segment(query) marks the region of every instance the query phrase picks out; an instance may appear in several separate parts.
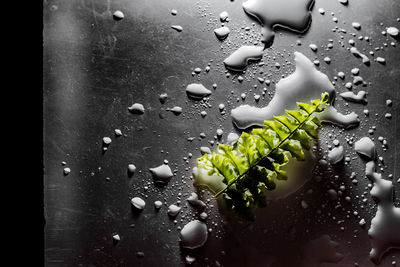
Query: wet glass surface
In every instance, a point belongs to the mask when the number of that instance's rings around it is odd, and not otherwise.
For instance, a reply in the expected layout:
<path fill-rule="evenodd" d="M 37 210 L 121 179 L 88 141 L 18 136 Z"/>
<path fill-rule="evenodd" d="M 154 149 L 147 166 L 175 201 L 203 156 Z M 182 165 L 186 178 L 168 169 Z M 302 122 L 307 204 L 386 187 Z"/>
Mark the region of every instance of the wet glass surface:
<path fill-rule="evenodd" d="M 387 203 L 400 206 L 399 124 L 400 79 L 398 38 L 382 32 L 391 26 L 399 28 L 400 2 L 392 0 L 370 1 L 350 0 L 347 6 L 335 0 L 316 0 L 311 10 L 312 23 L 306 33 L 294 33 L 284 28 L 276 28 L 273 44 L 264 50 L 261 60 L 249 62 L 245 72 L 229 72 L 223 63 L 226 58 L 243 45 L 262 46 L 262 28 L 259 22 L 245 13 L 241 1 L 178 1 L 138 0 L 105 1 L 74 0 L 70 1 L 44 1 L 44 148 L 45 256 L 46 266 L 184 266 L 188 256 L 195 258 L 193 266 L 317 266 L 322 260 L 321 266 L 376 266 L 368 256 L 372 247 L 368 232 L 378 208 L 370 192 L 374 180 L 365 176 L 366 160 L 355 152 L 354 143 L 362 137 L 370 137 L 377 148 L 376 169 L 385 180 L 393 181 L 393 200 Z M 229 132 L 240 133 L 229 113 L 244 103 L 261 108 L 268 105 L 275 93 L 276 83 L 296 70 L 294 51 L 302 53 L 333 83 L 336 91 L 335 108 L 343 114 L 357 113 L 360 124 L 348 129 L 324 123 L 319 135 L 316 153 L 317 165 L 303 186 L 283 199 L 267 201 L 267 207 L 255 210 L 255 222 L 242 222 L 225 210 L 223 200 L 217 201 L 207 189 L 193 186 L 192 170 L 204 146 L 215 152 L 217 143 L 226 143 Z M 181 248 L 179 231 L 191 220 L 205 221 L 209 237 L 204 245 L 195 249 Z M 166 185 L 155 184 L 150 169 L 162 165 L 166 159 L 173 175 Z M 188 97 L 186 87 L 192 83 L 201 83 L 212 93 L 205 101 Z M 328 159 L 328 152 L 338 144 L 344 147 L 344 158 L 339 164 L 321 163 L 320 159 Z M 400 265 L 400 250 L 392 249 L 383 255 L 380 266 Z M 185 200 L 195 191 L 206 205 L 207 219 L 201 219 L 201 211 Z M 339 93 L 366 91 L 366 103 L 347 102 Z M 223 25 L 230 27 L 229 35 L 221 42 L 213 31 Z M 147 204 L 140 213 L 131 203 L 133 197 L 141 197 Z M 354 47 L 371 60 L 369 66 L 349 50 Z M 175 218 L 167 215 L 171 203 L 182 208 Z M 380 237 L 399 235 L 398 228 L 391 226 Z M 136 103 L 143 104 L 144 114 L 127 109 Z M 229 21 L 221 22 L 220 15 L 224 11 L 228 12 Z M 124 19 L 113 18 L 113 12 L 120 10 Z M 134 175 L 128 173 L 128 164 L 135 164 Z M 163 203 L 158 211 L 153 204 L 157 199 Z M 111 138 L 111 144 L 104 145 L 103 137 Z M 354 77 L 362 77 L 365 83 L 354 81 Z M 217 135 L 217 129 L 224 130 L 220 139 Z M 122 136 L 115 135 L 115 129 L 121 129 Z M 71 172 L 64 176 L 64 168 L 70 168 Z M 310 48 L 310 44 L 317 45 L 317 52 Z M 346 86 L 347 82 L 352 85 L 351 91 Z M 119 242 L 113 239 L 119 234 Z"/>

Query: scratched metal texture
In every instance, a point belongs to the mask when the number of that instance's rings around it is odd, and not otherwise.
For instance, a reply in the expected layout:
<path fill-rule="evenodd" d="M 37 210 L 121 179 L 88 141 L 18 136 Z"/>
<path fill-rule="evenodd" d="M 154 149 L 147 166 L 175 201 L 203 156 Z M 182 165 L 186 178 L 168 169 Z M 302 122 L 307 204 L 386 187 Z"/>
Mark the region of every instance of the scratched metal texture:
<path fill-rule="evenodd" d="M 368 85 L 368 105 L 348 103 L 337 97 L 336 106 L 342 112 L 355 111 L 362 119 L 359 127 L 345 131 L 327 124 L 321 132 L 321 156 L 326 155 L 327 143 L 332 144 L 331 132 L 345 146 L 346 154 L 353 158 L 350 165 L 324 170 L 321 182 L 311 179 L 304 187 L 284 200 L 269 203 L 268 208 L 257 213 L 260 219 L 253 223 L 238 223 L 221 215 L 216 202 L 207 191 L 197 191 L 207 203 L 207 226 L 213 229 L 204 247 L 192 251 L 179 248 L 179 228 L 198 215 L 186 202 L 186 197 L 196 189 L 190 176 L 191 169 L 200 153 L 198 148 L 213 140 L 217 128 L 224 128 L 224 139 L 229 132 L 236 131 L 229 116 L 230 110 L 242 103 L 265 106 L 270 98 L 255 103 L 251 92 L 245 101 L 236 101 L 240 94 L 249 91 L 258 82 L 256 78 L 242 83 L 232 82 L 233 75 L 227 78 L 222 60 L 242 42 L 234 30 L 228 38 L 233 43 L 223 49 L 212 31 L 218 24 L 218 14 L 225 10 L 230 14 L 231 22 L 259 30 L 260 25 L 245 14 L 239 1 L 127 0 L 106 1 L 72 0 L 68 1 L 44 1 L 44 56 L 43 60 L 44 142 L 45 266 L 184 266 L 186 254 L 196 258 L 195 266 L 266 266 L 272 253 L 278 260 L 271 266 L 297 266 L 300 259 L 299 248 L 307 241 L 326 234 L 341 245 L 336 249 L 345 256 L 338 265 L 325 263 L 321 266 L 374 266 L 368 258 L 370 247 L 367 231 L 376 208 L 369 194 L 365 194 L 368 203 L 362 203 L 361 195 L 369 182 L 363 175 L 365 164 L 345 141 L 345 136 L 354 134 L 356 139 L 367 135 L 371 126 L 376 126 L 374 136 L 378 154 L 384 157 L 384 178 L 392 174 L 395 187 L 394 202 L 399 205 L 400 176 L 399 149 L 400 54 L 397 41 L 380 33 L 387 26 L 400 26 L 396 20 L 400 15 L 400 2 L 392 0 L 352 0 L 347 7 L 334 0 L 316 0 L 312 13 L 312 25 L 305 34 L 295 34 L 278 29 L 273 47 L 264 53 L 283 52 L 285 57 L 276 59 L 281 63 L 290 62 L 277 71 L 273 60 L 264 67 L 273 82 L 294 71 L 293 52 L 300 51 L 313 60 L 318 58 L 321 62 L 320 68 L 332 81 L 339 71 L 345 72 L 347 81 L 351 81 L 350 69 L 357 66 Z M 346 50 L 349 32 L 370 37 L 370 42 L 356 40 L 356 47 L 386 58 L 386 66 L 374 62 L 368 67 Z M 199 81 L 209 88 L 214 82 L 218 85 L 209 102 L 211 107 L 201 106 L 186 98 L 185 85 Z M 148 168 L 160 165 L 166 158 L 176 175 L 166 187 L 154 187 Z M 158 213 L 153 208 L 153 202 L 158 199 L 171 205 L 180 200 L 183 208 L 176 220 L 168 218 L 165 204 Z M 339 203 L 329 200 L 325 191 L 345 184 L 346 190 Z M 148 204 L 140 215 L 132 211 L 129 200 L 134 196 L 141 196 Z M 390 266 L 392 261 L 400 262 L 399 250 L 392 250 L 384 256 L 381 266 Z M 136 102 L 144 104 L 145 115 L 129 114 L 127 107 Z M 330 38 L 334 40 L 332 49 L 321 48 L 316 55 L 307 47 L 311 43 L 326 47 Z M 193 78 L 192 71 L 197 67 L 204 69 L 209 62 L 212 70 Z M 341 34 L 331 31 L 336 26 L 349 30 L 343 37 L 344 48 L 339 43 Z M 102 139 L 106 135 L 113 140 L 106 153 L 102 153 Z M 120 9 L 126 16 L 119 22 L 112 20 L 112 12 Z M 183 112 L 179 117 L 165 110 L 174 106 L 182 106 Z M 126 171 L 129 163 L 137 165 L 137 173 L 129 178 Z M 388 151 L 383 151 L 377 136 L 384 136 L 388 142 Z M 349 176 L 352 171 L 357 173 L 358 185 L 352 185 Z M 358 33 L 350 26 L 353 21 L 361 22 L 362 28 Z M 220 103 L 227 105 L 227 113 L 222 116 L 217 108 Z M 158 97 L 162 92 L 169 95 L 166 104 L 161 104 Z M 63 160 L 72 171 L 67 177 L 63 175 Z M 116 139 L 113 131 L 120 128 L 125 135 Z M 336 85 L 337 92 L 346 91 L 339 79 Z M 182 25 L 182 33 L 172 30 L 170 25 Z M 119 234 L 122 240 L 114 245 L 112 234 Z M 365 218 L 367 225 L 362 229 L 358 224 L 360 218 Z M 310 206 L 302 210 L 300 203 L 304 198 Z M 331 57 L 332 63 L 328 65 L 322 61 L 325 56 Z M 385 106 L 386 99 L 393 99 L 393 107 Z M 321 6 L 327 11 L 323 17 L 317 11 Z M 198 113 L 205 109 L 208 114 L 204 119 Z M 389 111 L 393 117 L 390 121 L 383 117 Z M 350 204 L 343 200 L 345 195 L 353 198 Z M 177 17 L 170 14 L 171 8 L 179 11 Z M 363 113 L 365 107 L 371 112 L 368 118 Z M 205 139 L 198 138 L 201 131 L 207 135 Z M 333 23 L 331 12 L 340 20 Z M 267 89 L 273 94 L 274 84 Z M 194 156 L 184 161 L 190 152 Z M 187 137 L 196 137 L 190 143 Z M 375 52 L 376 46 L 384 49 Z M 359 217 L 352 214 L 357 209 Z"/>

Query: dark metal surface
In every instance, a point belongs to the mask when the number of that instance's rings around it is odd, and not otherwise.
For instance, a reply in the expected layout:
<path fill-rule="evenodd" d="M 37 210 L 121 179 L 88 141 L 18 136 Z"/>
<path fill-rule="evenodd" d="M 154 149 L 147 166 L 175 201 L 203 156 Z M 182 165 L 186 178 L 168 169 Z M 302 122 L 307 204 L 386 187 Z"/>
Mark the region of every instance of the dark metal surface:
<path fill-rule="evenodd" d="M 217 128 L 224 128 L 224 136 L 235 130 L 228 113 L 240 104 L 236 100 L 244 91 L 262 92 L 262 87 L 256 88 L 258 72 L 248 82 L 238 83 L 226 76 L 223 59 L 244 42 L 235 30 L 249 25 L 258 34 L 260 26 L 243 12 L 240 1 L 181 1 L 137 0 L 105 1 L 74 0 L 70 1 L 44 1 L 44 154 L 45 250 L 46 266 L 182 266 L 186 255 L 196 256 L 196 266 L 263 266 L 268 260 L 266 254 L 280 255 L 278 266 L 292 266 L 299 256 L 298 248 L 306 241 L 327 233 L 340 244 L 339 251 L 345 255 L 339 266 L 373 266 L 368 257 L 370 246 L 366 229 L 358 226 L 359 219 L 351 214 L 355 209 L 369 223 L 376 210 L 369 195 L 364 209 L 360 209 L 361 195 L 368 183 L 363 174 L 365 165 L 350 146 L 345 145 L 346 153 L 355 158 L 350 166 L 327 171 L 319 184 L 313 179 L 293 195 L 268 207 L 268 215 L 252 224 L 239 224 L 222 219 L 216 203 L 207 192 L 202 193 L 204 199 L 209 201 L 207 226 L 213 229 L 205 246 L 192 252 L 179 248 L 179 229 L 198 214 L 186 203 L 186 196 L 194 190 L 191 169 L 200 153 L 198 148 L 213 140 Z M 318 58 L 321 62 L 320 70 L 332 80 L 342 70 L 350 82 L 352 67 L 358 67 L 367 83 L 368 101 L 367 106 L 345 102 L 338 98 L 336 106 L 343 112 L 355 111 L 361 118 L 360 127 L 344 131 L 332 126 L 324 126 L 321 147 L 326 148 L 327 134 L 331 132 L 344 144 L 347 136 L 354 134 L 356 138 L 368 135 L 370 127 L 377 126 L 374 136 L 379 155 L 384 157 L 384 175 L 392 174 L 398 203 L 400 169 L 399 164 L 400 134 L 399 111 L 400 91 L 399 48 L 389 45 L 396 40 L 380 33 L 388 26 L 400 26 L 396 20 L 400 15 L 400 2 L 393 0 L 350 0 L 349 6 L 343 6 L 338 1 L 316 0 L 312 15 L 313 22 L 307 34 L 297 35 L 279 29 L 273 46 L 265 51 L 264 70 L 274 82 L 294 71 L 293 51 L 300 51 L 311 59 Z M 213 92 L 209 109 L 187 99 L 184 87 L 191 82 L 200 82 L 210 89 L 215 82 L 218 86 Z M 160 165 L 166 158 L 176 174 L 168 185 L 162 188 L 154 186 L 148 168 Z M 346 50 L 350 38 L 355 39 L 359 50 L 372 51 L 386 59 L 386 66 L 374 62 L 368 67 Z M 214 36 L 213 29 L 219 26 L 218 14 L 225 10 L 229 12 L 233 31 L 227 41 L 221 44 Z M 342 184 L 346 185 L 346 192 L 354 201 L 339 208 L 326 197 L 327 189 Z M 175 222 L 166 215 L 167 205 L 157 212 L 152 208 L 155 199 L 174 205 L 179 199 L 183 208 Z M 129 201 L 134 195 L 146 198 L 147 208 L 139 215 L 132 212 Z M 400 265 L 400 253 L 394 250 L 386 254 L 381 266 L 389 266 L 394 259 Z M 127 108 L 135 102 L 144 104 L 145 115 L 130 114 Z M 316 56 L 307 46 L 311 43 L 326 47 L 330 38 L 334 40 L 332 49 L 321 49 Z M 191 72 L 197 67 L 204 69 L 210 62 L 211 71 L 194 77 Z M 134 177 L 129 178 L 126 171 L 128 163 L 134 163 L 138 169 Z M 251 93 L 244 103 L 265 107 L 269 97 L 255 104 Z M 106 135 L 113 140 L 106 152 L 102 154 L 102 139 Z M 388 141 L 389 149 L 385 153 L 376 138 L 383 135 Z M 112 20 L 112 13 L 119 9 L 126 15 L 122 21 Z M 358 186 L 352 185 L 348 175 L 356 171 L 360 182 Z M 180 106 L 184 111 L 179 117 L 165 109 Z M 350 36 L 350 32 L 370 37 L 369 43 Z M 165 92 L 169 96 L 166 104 L 161 104 L 157 96 Z M 362 30 L 358 32 L 351 28 L 352 21 L 361 22 Z M 336 26 L 349 30 L 346 35 L 331 31 Z M 63 160 L 72 171 L 67 177 L 63 175 Z M 218 109 L 220 103 L 227 105 L 227 114 L 221 115 Z M 284 66 L 276 71 L 271 54 Z M 303 210 L 299 202 L 306 197 L 310 208 Z M 112 235 L 118 233 L 122 240 L 113 245 Z M 170 25 L 182 25 L 182 33 L 172 30 Z M 345 91 L 342 82 L 337 81 L 337 92 Z M 113 131 L 118 128 L 125 136 L 116 138 Z M 321 215 L 315 214 L 323 202 L 326 206 Z M 327 55 L 333 59 L 329 66 L 322 61 Z M 391 120 L 383 118 L 386 111 L 394 115 Z M 386 99 L 393 99 L 393 107 L 385 106 Z M 327 11 L 323 17 L 317 11 L 321 6 Z M 369 119 L 362 114 L 366 107 L 370 112 Z M 198 113 L 205 109 L 208 114 L 204 119 Z M 170 14 L 171 8 L 179 11 L 177 17 Z M 198 138 L 201 131 L 207 135 L 205 139 Z M 333 23 L 331 12 L 340 20 Z M 144 257 L 137 256 L 137 252 L 144 252 Z M 246 77 L 254 71 L 249 67 Z M 267 89 L 273 94 L 274 85 Z M 194 155 L 185 163 L 189 153 Z M 192 143 L 187 137 L 196 137 Z M 376 46 L 384 49 L 375 52 Z M 295 44 L 300 38 L 302 45 Z"/>

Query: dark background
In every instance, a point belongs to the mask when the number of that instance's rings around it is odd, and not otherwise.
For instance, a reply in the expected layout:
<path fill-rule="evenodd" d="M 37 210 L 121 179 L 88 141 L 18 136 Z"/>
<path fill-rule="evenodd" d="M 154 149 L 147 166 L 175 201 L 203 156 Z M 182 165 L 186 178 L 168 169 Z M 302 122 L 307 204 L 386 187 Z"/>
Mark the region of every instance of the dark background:
<path fill-rule="evenodd" d="M 337 1 L 316 0 L 312 13 L 312 25 L 307 33 L 300 35 L 278 29 L 273 46 L 264 52 L 265 65 L 257 69 L 257 64 L 249 67 L 243 83 L 238 83 L 233 74 L 227 77 L 222 60 L 247 40 L 239 36 L 247 25 L 251 28 L 248 40 L 259 40 L 260 25 L 243 12 L 240 1 L 181 1 L 137 0 L 105 1 L 72 0 L 68 1 L 44 1 L 43 8 L 43 115 L 45 251 L 45 266 L 182 266 L 186 255 L 196 256 L 196 266 L 262 266 L 268 262 L 268 253 L 278 256 L 277 266 L 292 266 L 299 258 L 299 248 L 308 240 L 327 234 L 340 244 L 338 251 L 345 255 L 339 266 L 373 266 L 368 257 L 370 247 L 367 231 L 376 209 L 366 187 L 369 182 L 363 175 L 365 164 L 344 140 L 354 134 L 355 140 L 367 134 L 372 125 L 378 128 L 371 137 L 385 136 L 390 147 L 385 153 L 376 139 L 378 154 L 384 157 L 384 177 L 392 173 L 396 191 L 400 191 L 399 139 L 400 55 L 397 41 L 380 33 L 388 26 L 400 26 L 396 20 L 400 15 L 400 2 L 392 0 L 369 1 L 365 0 L 351 0 L 347 7 Z M 243 102 L 261 107 L 269 103 L 269 96 L 255 104 L 252 94 L 263 92 L 256 77 L 267 77 L 275 83 L 294 71 L 293 51 L 300 51 L 313 60 L 321 60 L 320 70 L 333 80 L 340 70 L 346 73 L 346 81 L 352 81 L 350 70 L 357 66 L 367 83 L 368 105 L 347 103 L 338 97 L 336 107 L 343 113 L 354 111 L 360 116 L 361 123 L 359 127 L 345 131 L 327 124 L 321 132 L 321 156 L 325 156 L 334 137 L 339 140 L 352 160 L 350 165 L 319 170 L 323 178 L 320 183 L 313 179 L 297 192 L 286 199 L 270 204 L 267 209 L 258 212 L 258 219 L 254 224 L 239 223 L 223 218 L 214 199 L 205 191 L 198 191 L 209 205 L 207 227 L 213 229 L 205 246 L 194 251 L 182 250 L 179 246 L 179 229 L 198 214 L 186 202 L 186 197 L 195 190 L 190 175 L 201 146 L 209 146 L 217 128 L 224 129 L 223 142 L 229 132 L 236 131 L 229 116 L 230 110 Z M 186 84 L 200 82 L 213 91 L 209 108 L 188 99 L 185 93 Z M 176 174 L 168 185 L 162 188 L 154 186 L 148 168 L 161 165 L 166 158 Z M 374 62 L 368 67 L 346 50 L 349 39 L 354 39 L 359 50 L 367 54 L 372 51 L 386 59 L 386 66 Z M 229 12 L 231 33 L 224 43 L 219 42 L 212 31 L 220 25 L 218 14 L 223 11 Z M 325 191 L 346 185 L 346 194 L 354 200 L 350 203 L 330 201 Z M 134 195 L 146 199 L 146 208 L 139 216 L 131 211 L 130 200 Z M 183 208 L 175 222 L 166 215 L 168 205 L 175 204 L 179 199 Z M 394 260 L 400 265 L 400 252 L 393 250 L 385 255 L 381 266 L 388 266 Z M 144 104 L 145 115 L 130 114 L 127 108 L 135 102 Z M 126 171 L 128 163 L 134 163 L 138 168 L 134 177 L 128 178 Z M 102 153 L 102 139 L 106 135 L 113 140 L 106 153 Z M 209 63 L 211 72 L 192 77 L 193 68 L 200 67 L 203 71 Z M 183 113 L 177 116 L 165 110 L 174 106 L 183 107 Z M 112 13 L 120 9 L 126 17 L 120 21 L 112 20 Z M 356 172 L 360 184 L 353 186 L 349 178 L 351 171 Z M 154 200 L 166 202 L 159 212 L 153 211 Z M 169 95 L 167 102 L 162 105 L 157 97 L 163 92 Z M 353 21 L 361 22 L 362 29 L 358 32 L 350 26 Z M 72 171 L 67 177 L 63 175 L 63 160 Z M 316 43 L 320 48 L 316 55 L 307 46 Z M 217 108 L 223 102 L 228 109 L 222 116 Z M 118 233 L 121 237 L 119 244 L 113 244 L 112 235 Z M 346 29 L 347 34 L 331 31 L 335 26 Z M 346 91 L 341 80 L 336 85 L 337 92 Z M 238 103 L 235 99 L 247 91 L 247 99 Z M 182 33 L 172 30 L 170 25 L 182 25 Z M 125 135 L 116 139 L 113 131 L 118 128 Z M 362 217 L 368 222 L 365 229 L 357 224 Z M 302 209 L 299 202 L 305 198 L 310 207 Z M 359 35 L 370 37 L 370 42 L 357 40 Z M 389 108 L 385 104 L 386 99 L 393 99 L 393 106 Z M 321 6 L 327 11 L 323 17 L 317 11 Z M 322 61 L 328 55 L 333 61 L 328 65 Z M 368 118 L 362 113 L 365 107 L 371 112 Z M 204 109 L 209 114 L 203 119 L 199 113 Z M 390 121 L 383 117 L 389 111 L 393 117 Z M 327 49 L 329 39 L 333 40 L 333 49 Z M 338 23 L 333 23 L 331 12 L 339 19 Z M 272 97 L 274 90 L 273 84 L 267 89 Z M 283 65 L 279 70 L 274 67 L 276 61 Z M 179 12 L 177 16 L 170 15 L 173 8 Z M 198 138 L 201 131 L 207 135 L 205 139 Z M 363 191 L 368 203 L 361 202 Z M 138 257 L 136 252 L 144 252 L 144 257 Z M 213 82 L 218 85 L 216 90 L 211 89 Z M 186 162 L 189 152 L 194 155 Z M 397 192 L 395 203 L 400 204 Z M 187 137 L 196 137 L 192 143 Z M 352 215 L 356 209 L 360 216 Z"/>

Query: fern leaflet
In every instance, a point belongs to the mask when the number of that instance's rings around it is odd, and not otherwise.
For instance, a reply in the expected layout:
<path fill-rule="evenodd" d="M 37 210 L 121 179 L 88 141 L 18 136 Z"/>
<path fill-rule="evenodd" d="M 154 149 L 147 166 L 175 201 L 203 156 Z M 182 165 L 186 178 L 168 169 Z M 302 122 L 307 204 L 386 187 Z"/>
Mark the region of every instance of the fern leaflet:
<path fill-rule="evenodd" d="M 311 104 L 303 103 L 296 103 L 300 110 L 285 110 L 286 115 L 274 116 L 273 120 L 264 121 L 265 127 L 252 129 L 251 134 L 243 132 L 238 140 L 233 146 L 226 144 L 219 144 L 217 153 L 205 154 L 197 160 L 197 167 L 207 170 L 209 175 L 217 175 L 222 176 L 226 187 L 214 196 L 217 197 L 223 195 L 229 207 L 241 217 L 248 220 L 255 220 L 252 211 L 252 206 L 265 207 L 266 205 L 263 189 L 272 190 L 276 187 L 274 179 L 287 179 L 287 173 L 281 168 L 288 163 L 290 155 L 300 161 L 305 159 L 304 151 L 310 149 L 312 140 L 318 138 L 318 130 L 321 124 L 315 114 L 324 111 L 328 104 L 328 93 L 323 93 L 321 99 L 313 100 Z"/>

